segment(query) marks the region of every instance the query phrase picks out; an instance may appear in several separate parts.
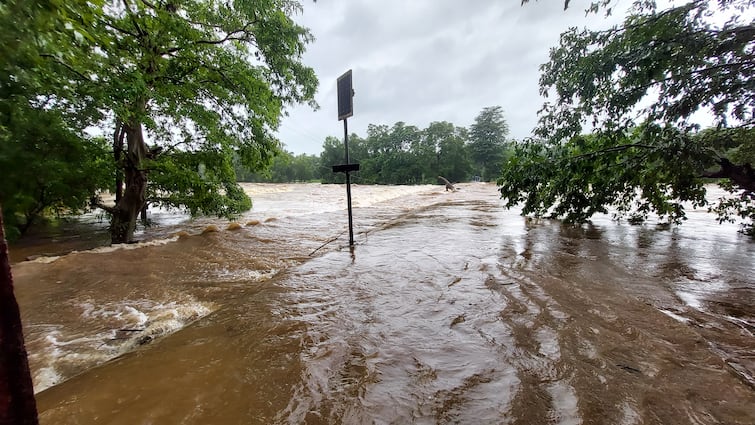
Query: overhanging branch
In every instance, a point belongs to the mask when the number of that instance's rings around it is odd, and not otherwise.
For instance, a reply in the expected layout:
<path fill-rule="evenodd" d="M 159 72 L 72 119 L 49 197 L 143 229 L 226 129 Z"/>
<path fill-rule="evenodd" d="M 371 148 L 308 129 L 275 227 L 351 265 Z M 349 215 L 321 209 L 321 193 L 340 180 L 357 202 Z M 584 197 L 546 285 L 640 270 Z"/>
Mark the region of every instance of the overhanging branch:
<path fill-rule="evenodd" d="M 726 158 L 721 158 L 719 161 L 720 169 L 713 172 L 706 172 L 702 174 L 702 177 L 713 178 L 728 178 L 740 188 L 750 193 L 755 193 L 755 171 L 750 164 L 738 165 L 733 163 Z"/>
<path fill-rule="evenodd" d="M 590 158 L 604 153 L 617 152 L 624 151 L 633 148 L 650 149 L 654 149 L 657 147 L 655 146 L 640 144 L 626 144 L 622 145 L 614 146 L 607 148 L 602 149 L 595 151 L 586 153 L 574 156 L 573 159 Z"/>
<path fill-rule="evenodd" d="M 101 199 L 97 196 L 93 196 L 90 200 L 90 207 L 97 208 L 99 208 L 105 211 L 109 214 L 113 215 L 115 214 L 117 210 L 115 206 L 110 206 L 103 203 Z"/>

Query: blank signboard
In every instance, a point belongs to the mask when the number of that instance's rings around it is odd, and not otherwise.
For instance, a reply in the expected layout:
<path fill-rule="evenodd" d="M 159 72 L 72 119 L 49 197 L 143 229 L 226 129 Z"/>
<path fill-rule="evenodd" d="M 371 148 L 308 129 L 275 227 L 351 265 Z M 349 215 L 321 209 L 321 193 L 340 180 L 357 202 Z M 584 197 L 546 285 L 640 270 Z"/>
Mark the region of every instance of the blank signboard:
<path fill-rule="evenodd" d="M 352 71 L 349 70 L 337 79 L 338 109 L 338 120 L 342 120 L 353 115 L 353 99 L 352 76 Z"/>

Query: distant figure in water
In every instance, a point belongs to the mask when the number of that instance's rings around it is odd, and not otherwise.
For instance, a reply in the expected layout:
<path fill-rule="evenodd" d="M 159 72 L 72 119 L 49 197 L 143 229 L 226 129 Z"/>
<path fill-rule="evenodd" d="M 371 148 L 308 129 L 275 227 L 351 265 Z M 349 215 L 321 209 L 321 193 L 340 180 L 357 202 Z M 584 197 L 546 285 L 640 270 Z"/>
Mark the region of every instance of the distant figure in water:
<path fill-rule="evenodd" d="M 438 178 L 444 182 L 446 191 L 451 190 L 451 191 L 455 191 L 457 190 L 451 182 L 450 182 L 445 178 L 441 176 L 438 176 Z"/>

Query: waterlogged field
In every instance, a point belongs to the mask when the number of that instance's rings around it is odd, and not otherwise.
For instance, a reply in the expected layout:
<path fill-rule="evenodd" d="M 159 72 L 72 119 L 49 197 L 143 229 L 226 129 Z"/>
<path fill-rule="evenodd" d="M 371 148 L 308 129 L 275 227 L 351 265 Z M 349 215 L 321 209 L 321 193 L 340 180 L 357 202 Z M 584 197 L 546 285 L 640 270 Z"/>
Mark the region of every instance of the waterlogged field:
<path fill-rule="evenodd" d="M 246 185 L 255 207 L 234 224 L 214 219 L 190 220 L 176 211 L 152 211 L 157 225 L 141 233 L 144 244 L 100 248 L 102 224 L 91 216 L 55 236 L 56 242 L 43 245 L 44 238 L 14 249 L 13 270 L 23 317 L 42 423 L 184 424 L 229 423 L 498 423 L 755 424 L 754 339 L 755 245 L 731 225 L 719 226 L 710 214 L 694 211 L 682 227 L 631 226 L 598 216 L 590 226 L 566 227 L 555 221 L 526 219 L 502 208 L 493 184 L 464 184 L 458 192 L 445 192 L 442 186 L 353 186 L 356 247 L 348 248 L 344 186 L 311 184 Z"/>

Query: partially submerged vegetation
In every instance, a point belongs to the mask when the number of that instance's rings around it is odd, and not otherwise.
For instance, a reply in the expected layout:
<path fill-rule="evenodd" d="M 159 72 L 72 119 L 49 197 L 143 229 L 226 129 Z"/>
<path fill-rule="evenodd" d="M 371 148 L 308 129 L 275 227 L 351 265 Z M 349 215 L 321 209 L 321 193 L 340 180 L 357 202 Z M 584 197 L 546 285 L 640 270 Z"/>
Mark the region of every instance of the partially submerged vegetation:
<path fill-rule="evenodd" d="M 550 51 L 550 61 L 541 67 L 541 94 L 554 97 L 554 102 L 544 104 L 535 138 L 517 144 L 497 183 L 508 207 L 523 204 L 523 213 L 583 222 L 596 212 L 606 212 L 609 206 L 634 222 L 640 222 L 653 213 L 673 223 L 685 219 L 684 203 L 706 207 L 704 178 L 718 178 L 731 196 L 710 207 L 723 220 L 741 219 L 746 233 L 755 235 L 755 172 L 752 167 L 755 148 L 755 96 L 752 79 L 755 74 L 755 22 L 741 12 L 750 11 L 755 2 L 748 0 L 696 0 L 660 10 L 654 1 L 637 1 L 623 25 L 601 31 L 572 29 L 562 34 L 560 45 Z M 699 112 L 715 119 L 713 126 L 702 131 L 694 120 Z M 608 8 L 614 2 L 601 0 L 593 9 Z M 593 128 L 592 134 L 583 135 L 585 124 Z"/>
<path fill-rule="evenodd" d="M 216 7 L 205 1 L 182 4 L 135 1 L 75 1 L 60 3 L 10 1 L 0 7 L 0 51 L 5 59 L 0 70 L 0 168 L 5 172 L 0 191 L 9 236 L 16 237 L 45 215 L 80 212 L 97 205 L 109 214 L 112 242 L 131 242 L 137 217 L 149 205 L 182 208 L 194 215 L 211 214 L 232 218 L 252 205 L 236 181 L 295 181 L 342 182 L 343 175 L 332 173 L 331 166 L 344 162 L 343 142 L 334 136 L 324 140 L 321 155 L 293 155 L 273 135 L 286 105 L 312 103 L 318 79 L 300 60 L 313 35 L 290 18 L 301 9 L 297 1 L 244 2 Z M 499 106 L 484 108 L 469 129 L 446 122 L 433 122 L 423 129 L 403 122 L 369 126 L 366 135 L 350 135 L 350 158 L 361 166 L 353 181 L 363 184 L 439 184 L 439 174 L 452 181 L 497 180 L 508 206 L 523 204 L 525 213 L 580 222 L 610 206 L 635 223 L 654 213 L 673 223 L 684 219 L 683 203 L 710 207 L 723 220 L 741 219 L 747 232 L 753 233 L 755 174 L 753 124 L 753 22 L 745 20 L 753 0 L 696 0 L 660 10 L 654 1 L 637 1 L 623 25 L 603 31 L 572 29 L 563 34 L 548 63 L 542 66 L 541 92 L 554 100 L 544 105 L 534 138 L 521 141 L 508 140 L 508 126 Z M 705 205 L 705 177 L 718 179 L 732 195 L 713 206 Z M 716 118 L 712 126 L 704 131 L 693 122 L 701 110 Z M 593 12 L 610 11 L 614 1 L 602 0 L 590 6 Z M 96 196 L 104 190 L 114 194 L 115 204 L 107 204 Z"/>
<path fill-rule="evenodd" d="M 211 214 L 230 217 L 252 207 L 249 199 L 237 184 L 233 167 L 234 157 L 251 170 L 264 168 L 281 148 L 274 134 L 285 106 L 313 102 L 317 81 L 314 71 L 300 62 L 312 35 L 290 18 L 302 8 L 298 1 L 230 2 L 196 1 L 192 2 L 77 0 L 63 2 L 11 1 L 0 6 L 0 52 L 4 59 L 0 68 L 0 154 L 4 175 L 13 177 L 0 182 L 0 200 L 14 230 L 23 231 L 39 214 L 64 208 L 73 212 L 94 204 L 107 212 L 111 219 L 110 231 L 112 243 L 132 242 L 137 217 L 148 204 L 184 208 L 193 214 Z M 95 197 L 98 189 L 107 189 L 115 195 L 115 205 L 107 205 Z M 108 139 L 86 137 L 86 130 L 93 129 Z"/>

